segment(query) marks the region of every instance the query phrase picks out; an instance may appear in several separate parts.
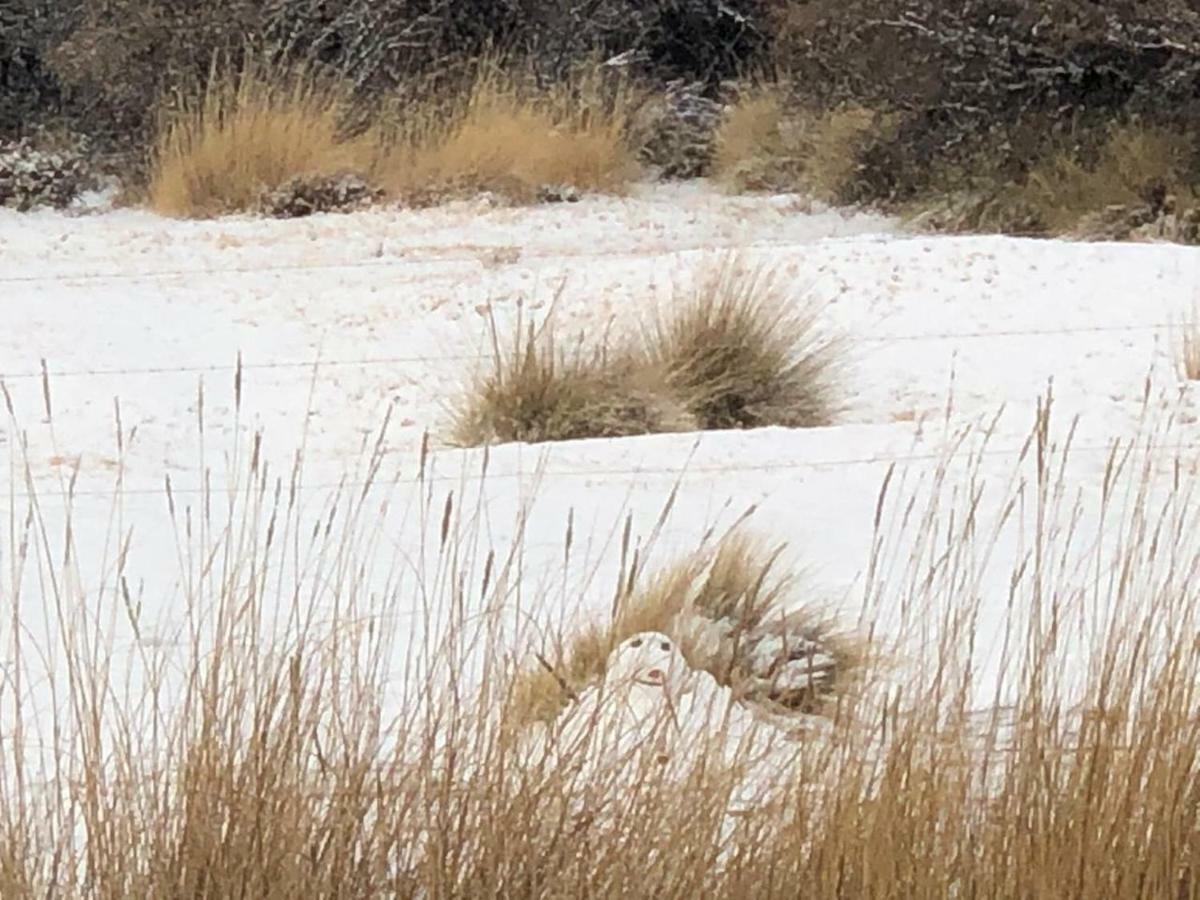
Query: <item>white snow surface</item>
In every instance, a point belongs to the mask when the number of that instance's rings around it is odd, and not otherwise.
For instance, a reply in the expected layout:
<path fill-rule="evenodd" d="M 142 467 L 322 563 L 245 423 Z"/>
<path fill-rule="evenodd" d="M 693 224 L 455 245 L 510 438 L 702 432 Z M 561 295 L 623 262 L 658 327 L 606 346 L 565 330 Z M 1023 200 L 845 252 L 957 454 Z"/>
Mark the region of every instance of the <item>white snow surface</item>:
<path fill-rule="evenodd" d="M 1065 482 L 1087 502 L 1098 495 L 1110 441 L 1146 434 L 1149 417 L 1165 422 L 1154 440 L 1185 456 L 1200 442 L 1194 393 L 1181 385 L 1172 362 L 1172 326 L 1190 312 L 1200 277 L 1200 255 L 1189 247 L 909 235 L 890 220 L 863 214 L 813 213 L 796 197 L 729 197 L 700 183 L 639 188 L 633 195 L 518 210 L 467 202 L 425 211 L 378 210 L 289 221 L 240 218 L 177 222 L 134 210 L 85 215 L 0 212 L 0 373 L 15 415 L 0 437 L 0 458 L 8 465 L 2 550 L 6 572 L 14 551 L 8 535 L 34 489 L 43 515 L 60 527 L 72 477 L 72 531 L 84 595 L 111 577 L 114 482 L 121 478 L 120 530 L 134 529 L 127 572 L 145 619 L 138 629 L 112 624 L 119 647 L 174 641 L 183 618 L 179 561 L 164 488 L 168 477 L 179 503 L 196 503 L 205 474 L 222 486 L 246 460 L 252 434 L 263 433 L 262 459 L 285 476 L 303 445 L 307 515 L 315 520 L 334 485 L 363 479 L 363 459 L 390 408 L 380 480 L 394 484 L 377 540 L 389 556 L 413 561 L 440 524 L 441 502 L 449 491 L 478 511 L 479 541 L 503 555 L 525 510 L 525 574 L 531 585 L 549 586 L 545 621 L 605 614 L 611 602 L 625 517 L 637 541 L 651 535 L 673 491 L 677 492 L 654 549 L 654 561 L 694 547 L 709 529 L 729 524 L 753 505 L 753 527 L 782 540 L 813 575 L 821 601 L 853 621 L 861 607 L 879 490 L 894 464 L 907 490 L 930 490 L 942 461 L 964 428 L 991 427 L 972 471 L 993 483 L 1009 484 L 1040 398 L 1052 383 L 1059 440 L 1075 422 Z M 490 448 L 483 479 L 484 451 L 448 449 L 440 440 L 455 391 L 487 360 L 489 307 L 502 325 L 547 311 L 555 295 L 558 332 L 595 336 L 607 328 L 630 328 L 687 284 L 696 267 L 725 248 L 778 266 L 797 294 L 824 301 L 823 324 L 846 341 L 845 411 L 831 428 L 668 435 Z M 1001 537 L 978 589 L 982 635 L 999 635 L 1020 535 Z M 23 577 L 19 614 L 31 640 L 48 640 L 45 587 L 28 572 L 0 584 L 6 607 Z M 416 608 L 395 607 L 394 673 L 404 671 Z M 423 485 L 417 481 L 422 435 L 433 441 Z M 992 696 L 999 660 L 980 681 L 981 702 Z M 574 538 L 571 572 L 562 565 L 568 521 Z M 416 514 L 424 491 L 433 493 L 431 522 Z M 892 534 L 897 558 L 905 558 L 905 534 Z M 1000 508 L 1000 495 L 983 502 L 981 516 Z M 949 485 L 971 467 L 953 462 Z M 241 358 L 240 405 L 233 382 Z M 125 439 L 117 446 L 117 409 Z"/>

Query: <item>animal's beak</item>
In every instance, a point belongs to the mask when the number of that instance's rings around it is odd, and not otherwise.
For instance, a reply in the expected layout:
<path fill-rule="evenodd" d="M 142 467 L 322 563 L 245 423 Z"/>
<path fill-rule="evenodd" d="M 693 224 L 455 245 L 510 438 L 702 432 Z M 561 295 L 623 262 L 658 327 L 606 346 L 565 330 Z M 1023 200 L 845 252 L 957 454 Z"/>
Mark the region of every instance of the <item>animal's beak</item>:
<path fill-rule="evenodd" d="M 637 680 L 643 683 L 651 685 L 660 686 L 665 684 L 665 673 L 660 669 L 655 668 L 645 671 Z"/>

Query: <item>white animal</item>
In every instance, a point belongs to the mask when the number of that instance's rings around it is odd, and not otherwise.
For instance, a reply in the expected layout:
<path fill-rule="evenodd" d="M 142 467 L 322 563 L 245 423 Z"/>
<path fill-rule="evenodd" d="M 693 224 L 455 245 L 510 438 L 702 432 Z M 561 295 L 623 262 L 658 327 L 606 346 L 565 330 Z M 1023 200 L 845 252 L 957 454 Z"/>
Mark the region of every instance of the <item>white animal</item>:
<path fill-rule="evenodd" d="M 686 642 L 699 665 L 710 671 L 725 672 L 737 683 L 739 698 L 771 708 L 803 713 L 809 710 L 817 698 L 829 691 L 838 675 L 838 660 L 825 643 L 814 639 L 803 614 L 771 614 L 748 626 L 727 617 L 713 620 L 696 608 L 688 607 L 672 622 L 672 631 Z"/>
<path fill-rule="evenodd" d="M 561 751 L 572 752 L 583 746 L 589 746 L 612 759 L 626 757 L 653 740 L 663 753 L 668 753 L 679 728 L 678 717 L 679 704 L 691 688 L 693 674 L 673 641 L 661 633 L 645 632 L 630 636 L 610 652 L 602 682 L 586 690 L 575 704 L 564 713 L 555 731 Z"/>

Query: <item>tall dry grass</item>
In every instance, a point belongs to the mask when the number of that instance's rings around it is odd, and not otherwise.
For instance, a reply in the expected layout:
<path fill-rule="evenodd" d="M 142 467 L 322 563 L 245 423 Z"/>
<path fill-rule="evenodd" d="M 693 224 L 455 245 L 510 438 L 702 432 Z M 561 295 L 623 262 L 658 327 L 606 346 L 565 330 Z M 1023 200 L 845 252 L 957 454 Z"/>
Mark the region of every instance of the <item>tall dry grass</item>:
<path fill-rule="evenodd" d="M 696 271 L 693 282 L 680 290 L 666 310 L 662 310 L 646 330 L 644 342 L 646 356 L 705 429 L 753 428 L 767 426 L 810 427 L 830 424 L 839 408 L 839 381 L 842 373 L 840 344 L 822 330 L 820 305 L 810 298 L 794 297 L 779 270 L 750 261 L 737 254 L 724 254 Z"/>
<path fill-rule="evenodd" d="M 1200 381 L 1200 304 L 1194 304 L 1186 316 L 1176 325 L 1174 353 L 1177 370 L 1181 378 L 1187 381 Z"/>
<path fill-rule="evenodd" d="M 1071 154 L 1059 152 L 1032 169 L 1021 192 L 1021 199 L 1036 212 L 1051 234 L 1062 234 L 1076 229 L 1088 214 L 1099 214 L 1114 206 L 1140 206 L 1155 202 L 1161 204 L 1166 196 L 1172 195 L 1180 205 L 1194 206 L 1196 195 L 1190 176 L 1195 153 L 1192 141 L 1185 133 L 1127 123 L 1113 126 L 1093 161 L 1081 161 Z"/>
<path fill-rule="evenodd" d="M 732 816 L 737 765 L 696 747 L 693 765 L 669 781 L 656 758 L 635 756 L 591 778 L 518 753 L 495 717 L 519 669 L 500 622 L 530 583 L 521 527 L 508 546 L 487 541 L 487 518 L 418 464 L 412 512 L 421 522 L 410 547 L 392 548 L 386 510 L 396 507 L 376 454 L 346 489 L 313 496 L 299 468 L 278 478 L 257 449 L 244 455 L 228 490 L 174 488 L 163 501 L 176 531 L 181 623 L 171 642 L 155 639 L 135 589 L 140 537 L 115 493 L 112 553 L 95 573 L 80 569 L 89 528 L 69 487 L 50 497 L 20 459 L 10 483 L 3 592 L 4 688 L 0 695 L 6 763 L 0 774 L 0 881 L 5 897 L 463 897 L 954 897 L 1196 897 L 1198 834 L 1197 574 L 1200 570 L 1195 480 L 1176 477 L 1186 462 L 1119 445 L 1111 452 L 1085 516 L 1070 469 L 1070 437 L 1044 406 L 1008 481 L 990 482 L 981 464 L 995 448 L 964 438 L 931 470 L 891 473 L 881 485 L 863 591 L 867 615 L 911 640 L 903 678 L 886 680 L 824 736 L 804 745 L 769 793 Z M 979 713 L 972 704 L 981 692 L 997 702 Z M 984 674 L 998 657 L 996 686 Z"/>
<path fill-rule="evenodd" d="M 174 98 L 152 149 L 147 201 L 153 210 L 170 216 L 203 217 L 254 210 L 262 195 L 294 179 L 355 175 L 399 202 L 420 206 L 488 191 L 513 202 L 528 203 L 574 191 L 581 193 L 621 193 L 639 173 L 636 155 L 628 140 L 628 117 L 638 102 L 632 87 L 587 70 L 551 87 L 536 87 L 517 65 L 485 59 L 473 77 L 444 86 L 411 85 L 400 95 L 369 110 L 356 102 L 350 85 L 315 76 L 311 71 L 256 63 L 239 72 L 214 72 L 200 95 Z"/>
<path fill-rule="evenodd" d="M 788 101 L 788 90 L 782 83 L 761 83 L 746 87 L 727 113 L 717 130 L 712 170 L 715 180 L 735 191 L 787 191 L 804 193 L 823 202 L 837 202 L 851 187 L 858 170 L 860 156 L 868 141 L 881 135 L 889 126 L 889 118 L 859 105 L 846 105 L 819 112 L 800 110 Z"/>
<path fill-rule="evenodd" d="M 630 349 L 602 338 L 598 344 L 584 343 L 582 338 L 563 340 L 555 334 L 553 316 L 557 297 L 541 324 L 526 319 L 523 306 L 519 311 L 510 338 L 502 338 L 495 317 L 489 314 L 491 364 L 476 376 L 461 394 L 451 414 L 450 441 L 459 446 L 478 446 L 490 443 L 539 442 L 691 430 L 697 424 L 685 405 L 661 388 L 662 374 L 640 361 Z"/>
<path fill-rule="evenodd" d="M 628 141 L 629 118 L 638 100 L 628 83 L 614 83 L 594 71 L 584 71 L 550 87 L 538 87 L 518 71 L 487 60 L 455 96 L 432 95 L 414 108 L 402 108 L 393 113 L 392 134 L 379 171 L 379 183 L 394 195 L 418 203 L 487 190 L 515 202 L 531 202 L 547 189 L 557 191 L 567 187 L 586 193 L 621 193 L 638 173 L 636 154 Z"/>
<path fill-rule="evenodd" d="M 946 233 L 999 233 L 1023 236 L 1070 236 L 1084 239 L 1127 240 L 1136 237 L 1194 242 L 1194 220 L 1197 201 L 1194 141 L 1186 132 L 1122 121 L 1099 129 L 1087 130 L 1056 142 L 1059 147 L 1033 159 L 1026 173 L 1018 176 L 984 158 L 971 167 L 959 167 L 938 173 L 936 190 L 906 206 L 904 213 L 916 223 Z M 1044 127 L 1044 123 L 1035 122 L 1030 128 Z"/>
<path fill-rule="evenodd" d="M 214 72 L 201 95 L 177 97 L 176 109 L 165 115 L 152 151 L 147 200 L 150 209 L 165 215 L 181 217 L 206 217 L 254 209 L 263 190 L 273 190 L 296 176 L 371 175 L 378 158 L 378 139 L 370 133 L 349 138 L 346 128 L 357 111 L 348 86 L 320 79 L 310 72 L 253 64 L 240 73 Z"/>

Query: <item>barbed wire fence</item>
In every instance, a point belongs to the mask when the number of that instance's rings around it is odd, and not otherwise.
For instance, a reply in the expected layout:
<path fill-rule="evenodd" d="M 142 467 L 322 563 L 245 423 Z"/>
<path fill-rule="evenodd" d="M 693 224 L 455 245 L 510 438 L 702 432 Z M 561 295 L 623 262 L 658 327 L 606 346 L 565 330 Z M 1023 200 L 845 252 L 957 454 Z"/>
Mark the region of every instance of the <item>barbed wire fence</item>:
<path fill-rule="evenodd" d="M 484 353 L 450 353 L 247 361 L 238 356 L 237 362 L 170 365 L 73 367 L 57 369 L 43 359 L 39 368 L 0 371 L 0 383 L 71 378 L 227 373 L 237 375 L 244 371 L 305 370 L 477 362 L 492 358 Z M 481 254 L 508 247 L 494 244 L 452 253 L 419 252 L 419 247 L 394 258 L 338 261 L 166 269 L 28 273 L 17 275 L 0 275 L 0 285 L 49 284 L 67 287 L 105 281 L 137 282 L 219 275 L 388 268 L 410 265 L 480 262 Z M 442 481 L 485 477 L 495 479 L 528 478 L 623 478 L 657 476 L 681 478 L 690 476 L 904 464 L 935 461 L 945 457 L 943 452 L 930 452 L 739 465 L 561 469 L 542 471 L 491 472 L 486 475 L 423 475 L 419 477 Z M 845 340 L 861 344 L 959 341 L 1120 333 L 1167 333 L 1179 330 L 1182 322 L 1114 323 L 1043 328 L 1016 328 L 908 333 L 849 334 Z M 701 252 L 789 249 L 800 247 L 805 243 L 789 242 L 760 242 L 723 246 L 710 244 L 672 247 L 665 250 L 623 250 L 594 252 L 526 254 L 519 257 L 525 262 L 575 259 L 602 256 L 637 258 Z M 305 491 L 330 491 L 343 488 L 362 489 L 366 484 L 343 480 L 303 485 Z M 167 494 L 167 488 L 124 485 L 120 492 L 129 495 Z M 1073 447 L 1073 454 L 1113 453 L 1112 442 L 1102 445 Z M 1024 448 L 989 448 L 978 452 L 983 455 L 1015 455 L 1024 452 Z M 110 489 L 78 488 L 71 496 L 113 495 Z M 1159 448 L 1181 451 L 1200 448 L 1200 444 L 1179 443 Z M 30 497 L 29 493 L 0 493 L 0 501 Z M 198 493 L 205 488 L 173 487 L 174 493 Z M 393 478 L 393 484 L 419 479 Z M 844 238 L 862 240 L 861 235 Z"/>

